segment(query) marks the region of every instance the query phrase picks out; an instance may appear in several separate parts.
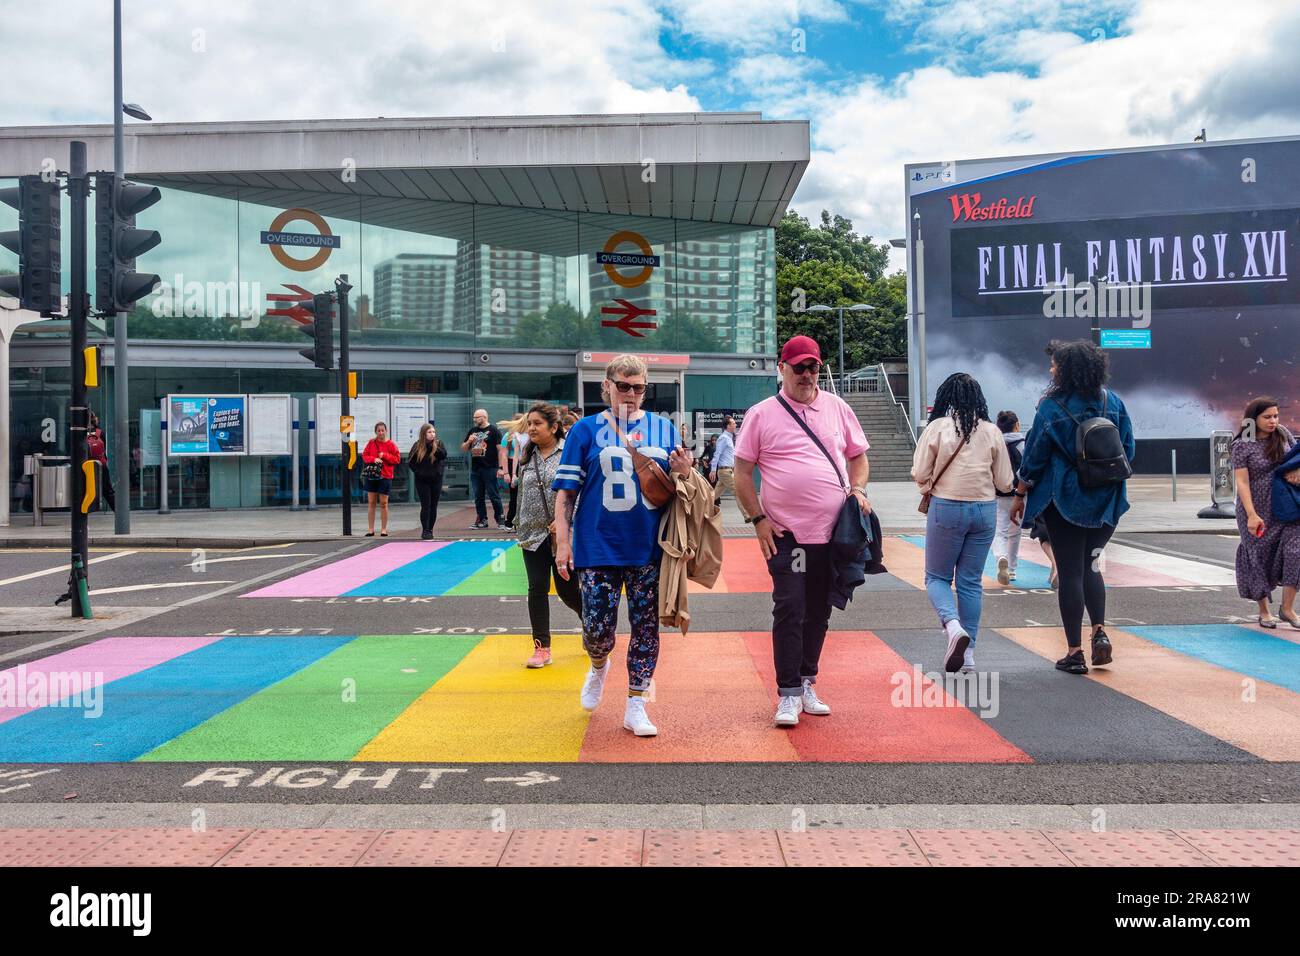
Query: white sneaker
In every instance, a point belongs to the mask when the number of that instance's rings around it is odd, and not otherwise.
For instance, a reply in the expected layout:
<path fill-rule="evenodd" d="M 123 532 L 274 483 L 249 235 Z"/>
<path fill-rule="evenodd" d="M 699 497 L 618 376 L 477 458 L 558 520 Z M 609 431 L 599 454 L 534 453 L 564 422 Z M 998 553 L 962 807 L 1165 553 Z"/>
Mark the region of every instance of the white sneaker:
<path fill-rule="evenodd" d="M 1011 580 L 1009 565 L 1009 561 L 1006 556 L 998 557 L 997 568 L 997 579 L 1000 584 L 1005 586 L 1009 584 Z"/>
<path fill-rule="evenodd" d="M 646 711 L 644 699 L 640 696 L 630 696 L 627 700 L 624 719 L 624 728 L 631 731 L 638 737 L 657 736 L 657 729 L 649 719 Z"/>
<path fill-rule="evenodd" d="M 958 673 L 964 659 L 964 654 L 970 643 L 969 635 L 956 620 L 952 620 L 947 623 L 945 630 L 949 638 L 945 657 L 944 670 L 948 673 Z"/>
<path fill-rule="evenodd" d="M 601 701 L 606 680 L 610 670 L 610 664 L 608 658 L 603 668 L 598 670 L 594 667 L 590 667 L 582 688 L 580 700 L 582 706 L 585 710 L 594 711 Z"/>
<path fill-rule="evenodd" d="M 831 714 L 831 708 L 817 696 L 811 681 L 803 679 L 802 712 L 817 715 L 827 715 Z"/>
<path fill-rule="evenodd" d="M 973 650 L 973 646 L 969 646 L 965 649 L 963 663 L 960 669 L 960 673 L 972 673 L 975 669 Z"/>
<path fill-rule="evenodd" d="M 777 726 L 788 727 L 796 726 L 799 721 L 799 715 L 803 708 L 802 698 L 793 696 L 780 696 L 775 716 L 775 722 Z"/>

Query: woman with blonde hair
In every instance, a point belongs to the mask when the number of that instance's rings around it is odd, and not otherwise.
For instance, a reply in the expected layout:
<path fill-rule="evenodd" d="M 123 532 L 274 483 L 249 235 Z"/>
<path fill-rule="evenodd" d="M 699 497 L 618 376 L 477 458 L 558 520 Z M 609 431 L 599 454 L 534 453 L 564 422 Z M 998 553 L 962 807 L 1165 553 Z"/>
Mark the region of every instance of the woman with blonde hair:
<path fill-rule="evenodd" d="M 501 430 L 507 453 L 507 479 L 510 490 L 509 500 L 505 520 L 505 527 L 512 530 L 518 511 L 518 463 L 525 444 L 528 440 L 527 431 L 527 413 L 521 412 L 509 419 L 497 422 L 497 427 Z"/>

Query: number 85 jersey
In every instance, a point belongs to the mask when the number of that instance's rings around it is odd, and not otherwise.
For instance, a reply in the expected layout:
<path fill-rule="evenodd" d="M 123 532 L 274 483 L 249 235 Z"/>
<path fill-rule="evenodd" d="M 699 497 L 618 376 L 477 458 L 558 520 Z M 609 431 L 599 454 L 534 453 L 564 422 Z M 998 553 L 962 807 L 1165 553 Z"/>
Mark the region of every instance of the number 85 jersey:
<path fill-rule="evenodd" d="M 602 413 L 580 419 L 565 436 L 565 442 L 553 489 L 579 492 L 573 523 L 574 566 L 578 568 L 610 566 L 642 566 L 659 561 L 662 553 L 656 539 L 661 510 L 649 505 L 643 498 L 630 453 L 606 414 Z M 682 443 L 677 428 L 667 419 L 648 411 L 627 424 L 625 432 L 630 442 L 642 454 L 655 460 L 667 473 L 669 452 Z"/>

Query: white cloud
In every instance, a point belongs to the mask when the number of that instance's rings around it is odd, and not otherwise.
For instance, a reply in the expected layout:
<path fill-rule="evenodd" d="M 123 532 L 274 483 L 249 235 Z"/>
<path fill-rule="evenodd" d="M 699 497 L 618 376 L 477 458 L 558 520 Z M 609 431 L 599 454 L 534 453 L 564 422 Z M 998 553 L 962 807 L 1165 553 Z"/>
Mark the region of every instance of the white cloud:
<path fill-rule="evenodd" d="M 848 23 L 852 17 L 845 5 L 833 0 L 664 0 L 663 5 L 677 28 L 694 39 L 755 52 L 763 48 L 788 52 L 792 41 L 791 30 L 806 29 L 811 23 Z"/>

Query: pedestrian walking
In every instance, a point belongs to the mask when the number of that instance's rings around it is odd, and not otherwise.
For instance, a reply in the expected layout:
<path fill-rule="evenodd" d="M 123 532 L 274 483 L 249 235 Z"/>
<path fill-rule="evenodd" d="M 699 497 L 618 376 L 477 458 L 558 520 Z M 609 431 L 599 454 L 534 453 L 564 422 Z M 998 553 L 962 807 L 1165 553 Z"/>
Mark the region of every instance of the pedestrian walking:
<path fill-rule="evenodd" d="M 527 668 L 541 668 L 551 663 L 550 603 L 549 597 L 552 581 L 559 598 L 582 619 L 581 595 L 577 575 L 563 576 L 557 571 L 554 539 L 556 532 L 556 492 L 553 487 L 563 451 L 565 433 L 559 409 L 545 401 L 531 405 L 525 417 L 526 436 L 529 440 L 523 447 L 517 466 L 519 477 L 519 510 L 515 529 L 523 557 L 528 581 L 527 601 L 533 641 L 533 653 L 526 663 Z"/>
<path fill-rule="evenodd" d="M 1270 608 L 1272 593 L 1280 585 L 1283 589 L 1278 617 L 1295 628 L 1300 628 L 1295 611 L 1295 600 L 1300 581 L 1300 521 L 1282 522 L 1273 517 L 1273 482 L 1275 471 L 1296 449 L 1295 437 L 1280 423 L 1280 408 L 1276 398 L 1258 397 L 1247 404 L 1242 416 L 1242 424 L 1232 445 L 1232 458 L 1237 494 L 1236 517 L 1241 540 L 1236 553 L 1236 578 L 1239 596 L 1258 602 L 1258 624 L 1272 630 L 1278 626 Z M 1283 474 L 1284 481 L 1300 486 L 1300 468 Z"/>
<path fill-rule="evenodd" d="M 997 524 L 992 547 L 992 551 L 997 561 L 997 581 L 1005 587 L 1015 580 L 1022 529 L 1020 525 L 1012 523 L 1009 518 L 1011 507 L 1015 499 L 1013 491 L 998 489 L 997 494 Z M 1013 473 L 1019 469 L 1025 437 L 1021 432 L 1019 419 L 1014 411 L 1007 410 L 998 412 L 996 424 L 1003 437 Z"/>
<path fill-rule="evenodd" d="M 520 454 L 524 445 L 527 441 L 526 426 L 527 413 L 521 412 L 514 417 L 497 423 L 497 427 L 501 430 L 506 451 L 507 472 L 506 477 L 509 493 L 509 497 L 504 524 L 506 528 L 513 530 L 518 508 L 518 477 L 517 468 Z"/>
<path fill-rule="evenodd" d="M 507 475 L 506 451 L 502 443 L 502 432 L 491 424 L 486 410 L 480 408 L 474 412 L 473 423 L 461 445 L 461 450 L 470 453 L 470 476 L 476 511 L 475 530 L 488 528 L 485 498 L 491 500 L 495 522 L 498 530 L 505 530 L 503 514 L 498 482 Z"/>
<path fill-rule="evenodd" d="M 438 506 L 443 486 L 447 449 L 437 436 L 435 426 L 427 422 L 421 426 L 418 438 L 408 453 L 407 463 L 412 475 L 420 502 L 421 540 L 430 540 L 437 517 Z"/>
<path fill-rule="evenodd" d="M 102 496 L 109 508 L 115 512 L 115 494 L 106 454 L 106 442 L 97 414 L 90 412 L 90 425 L 87 435 L 87 454 L 90 460 L 97 462 L 98 483 L 102 491 Z"/>
<path fill-rule="evenodd" d="M 1002 431 L 990 421 L 987 405 L 978 381 L 966 373 L 953 373 L 939 386 L 927 425 L 915 448 L 911 476 L 929 497 L 925 541 L 925 578 L 927 595 L 937 613 L 947 641 L 944 663 L 946 673 L 974 670 L 974 650 L 982 613 L 982 575 L 996 531 L 998 516 L 997 491 L 1010 493 L 1015 479 Z"/>
<path fill-rule="evenodd" d="M 608 658 L 614 648 L 621 591 L 626 590 L 631 633 L 627 656 L 629 687 L 623 726 L 638 736 L 654 736 L 658 731 L 647 715 L 644 696 L 651 686 L 659 651 L 659 576 L 662 551 L 657 542 L 660 509 L 675 491 L 668 471 L 686 476 L 694 465 L 691 453 L 683 447 L 678 429 L 668 419 L 642 409 L 648 371 L 645 362 L 635 355 L 619 354 L 608 363 L 601 389 L 607 411 L 580 419 L 568 433 L 553 488 L 557 489 L 557 567 L 562 578 L 579 571 L 583 613 L 583 642 L 591 663 L 579 700 L 585 709 L 594 710 L 599 704 L 610 669 Z"/>
<path fill-rule="evenodd" d="M 865 515 L 871 510 L 866 494 L 869 467 L 866 455 L 869 446 L 855 414 L 843 400 L 816 387 L 822 364 L 818 343 L 807 336 L 794 336 L 783 345 L 778 366 L 782 381 L 780 392 L 748 409 L 736 448 L 735 485 L 738 501 L 755 531 L 773 583 L 773 650 L 779 698 L 774 721 L 779 727 L 797 726 L 800 713 L 828 716 L 832 710 L 814 690 L 831 611 L 831 589 L 837 577 L 831 558 L 831 538 L 847 496 L 852 495 Z M 762 495 L 761 503 L 754 482 L 754 467 L 761 469 Z"/>
<path fill-rule="evenodd" d="M 715 503 L 719 504 L 723 495 L 729 493 L 734 497 L 735 493 L 734 469 L 735 463 L 735 443 L 736 423 L 732 417 L 728 416 L 724 420 L 724 429 L 718 436 L 715 450 L 710 463 L 710 481 L 715 484 L 714 495 Z M 736 499 L 743 519 L 748 520 L 748 515 L 743 504 Z"/>
<path fill-rule="evenodd" d="M 1086 607 L 1091 625 L 1091 664 L 1099 667 L 1113 660 L 1113 647 L 1104 629 L 1106 600 L 1101 556 L 1121 517 L 1130 508 L 1125 491 L 1135 447 L 1131 421 L 1121 398 L 1107 387 L 1108 363 L 1106 352 L 1087 340 L 1054 346 L 1051 367 L 1052 382 L 1036 408 L 1034 423 L 1027 438 L 1010 518 L 1017 522 L 1042 515 L 1048 529 L 1058 572 L 1058 603 L 1067 642 L 1067 654 L 1054 666 L 1073 675 L 1088 673 L 1082 649 L 1082 617 Z"/>
<path fill-rule="evenodd" d="M 386 423 L 378 422 L 375 426 L 375 437 L 368 442 L 363 451 L 363 476 L 368 499 L 367 517 L 368 529 L 366 536 L 374 536 L 376 511 L 380 511 L 381 521 L 380 537 L 388 537 L 389 509 L 389 498 L 395 466 L 401 462 L 401 453 L 396 444 L 389 439 Z"/>

